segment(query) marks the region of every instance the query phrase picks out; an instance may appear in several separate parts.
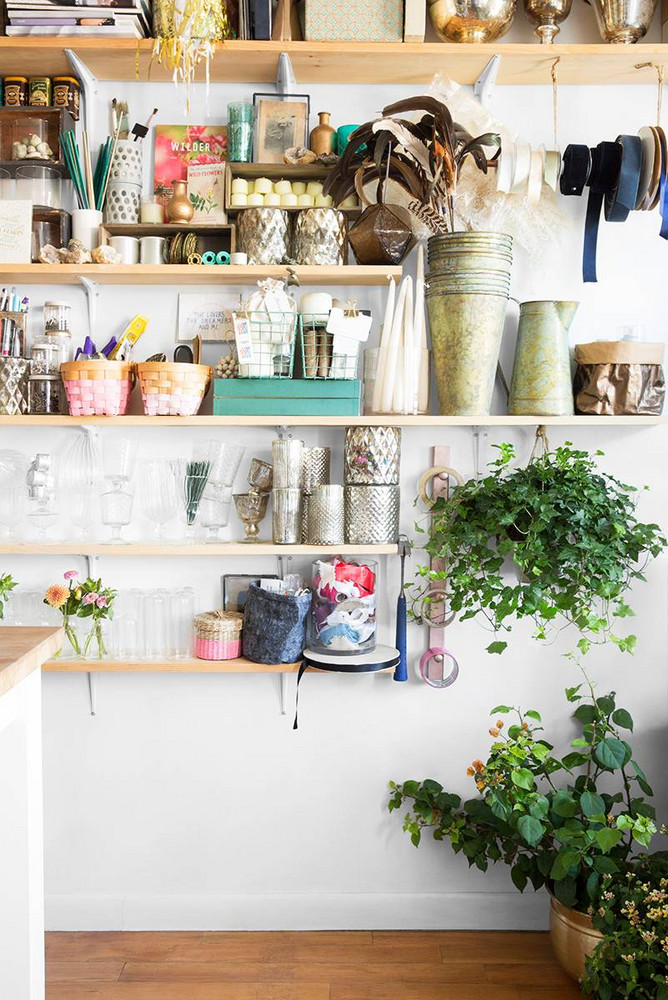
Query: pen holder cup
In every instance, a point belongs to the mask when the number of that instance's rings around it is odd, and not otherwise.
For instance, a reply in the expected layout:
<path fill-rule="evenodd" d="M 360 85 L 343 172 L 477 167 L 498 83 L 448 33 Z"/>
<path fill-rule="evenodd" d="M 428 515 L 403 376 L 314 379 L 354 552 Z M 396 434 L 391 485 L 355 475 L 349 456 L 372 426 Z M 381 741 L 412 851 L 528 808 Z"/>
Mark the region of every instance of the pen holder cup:
<path fill-rule="evenodd" d="M 60 364 L 60 371 L 67 398 L 70 415 L 74 416 L 91 415 L 105 415 L 114 416 L 127 414 L 131 391 L 135 380 L 133 365 L 128 362 L 108 360 L 83 360 Z"/>
<path fill-rule="evenodd" d="M 307 616 L 311 605 L 312 596 L 310 592 L 302 595 L 290 595 L 268 592 L 253 583 L 249 588 L 245 609 L 242 641 L 244 657 L 254 662 L 270 664 L 297 662 L 305 646 Z"/>
<path fill-rule="evenodd" d="M 147 362 L 136 364 L 145 415 L 166 415 L 191 416 L 197 413 L 210 385 L 211 375 L 211 368 L 206 365 L 177 362 Z"/>
<path fill-rule="evenodd" d="M 0 362 L 0 414 L 7 415 L 24 414 L 28 412 L 28 378 L 30 367 L 30 362 L 24 358 L 10 357 L 1 357 Z"/>

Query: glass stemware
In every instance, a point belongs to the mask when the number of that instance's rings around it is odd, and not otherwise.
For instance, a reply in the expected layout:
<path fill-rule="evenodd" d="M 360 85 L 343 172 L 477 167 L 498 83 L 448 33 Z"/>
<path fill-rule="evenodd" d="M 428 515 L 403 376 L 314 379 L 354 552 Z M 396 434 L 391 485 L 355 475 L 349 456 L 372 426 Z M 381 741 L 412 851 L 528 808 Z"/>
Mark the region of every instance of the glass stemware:
<path fill-rule="evenodd" d="M 97 491 L 91 487 L 74 490 L 69 495 L 68 507 L 75 530 L 75 539 L 84 540 L 88 537 L 89 530 L 95 519 L 97 507 Z"/>
<path fill-rule="evenodd" d="M 132 516 L 134 497 L 133 489 L 130 483 L 117 480 L 112 482 L 112 489 L 102 492 L 100 497 L 102 509 L 102 523 L 111 528 L 111 537 L 107 540 L 112 544 L 125 544 L 121 534 L 122 528 L 130 524 Z"/>
<path fill-rule="evenodd" d="M 208 482 L 199 505 L 200 519 L 202 526 L 208 530 L 206 541 L 210 543 L 220 542 L 220 529 L 228 525 L 230 516 L 232 497 L 232 486 L 228 486 L 215 482 Z"/>
<path fill-rule="evenodd" d="M 154 522 L 156 540 L 164 539 L 166 525 L 177 515 L 179 508 L 179 462 L 168 459 L 151 459 L 143 463 L 142 468 L 141 496 L 143 512 L 148 518 Z"/>
<path fill-rule="evenodd" d="M 16 538 L 17 533 L 16 528 L 21 516 L 21 509 L 23 496 L 23 492 L 20 488 L 12 486 L 4 487 L 0 486 L 0 529 L 7 540 L 12 540 Z"/>

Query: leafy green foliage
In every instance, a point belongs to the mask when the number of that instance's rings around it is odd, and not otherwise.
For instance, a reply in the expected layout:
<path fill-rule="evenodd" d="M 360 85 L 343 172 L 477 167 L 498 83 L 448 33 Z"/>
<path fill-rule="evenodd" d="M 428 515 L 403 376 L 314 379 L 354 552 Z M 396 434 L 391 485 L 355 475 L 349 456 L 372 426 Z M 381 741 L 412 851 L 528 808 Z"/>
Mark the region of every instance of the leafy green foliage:
<path fill-rule="evenodd" d="M 0 576 L 0 620 L 4 618 L 4 606 L 13 589 L 17 586 L 17 582 L 13 580 L 12 576 L 9 573 L 4 575 Z"/>
<path fill-rule="evenodd" d="M 498 444 L 499 456 L 491 465 L 488 477 L 468 481 L 448 498 L 439 497 L 432 508 L 426 550 L 433 559 L 443 559 L 445 570 L 436 572 L 425 566 L 419 567 L 417 607 L 425 580 L 429 591 L 437 580 L 447 579 L 450 606 L 464 620 L 478 618 L 496 633 L 510 633 L 514 619 L 533 619 L 536 639 L 547 640 L 565 624 L 574 625 L 580 634 L 577 649 L 584 655 L 592 645 L 612 640 L 622 652 L 634 652 L 636 636 L 619 636 L 616 631 L 623 619 L 634 614 L 623 597 L 634 579 L 642 579 L 646 563 L 661 552 L 667 543 L 657 524 L 641 524 L 636 517 L 637 490 L 598 470 L 595 460 L 588 452 L 574 449 L 568 443 L 533 460 L 524 468 L 510 468 L 515 456 L 511 444 Z M 507 641 L 497 637 L 486 649 L 493 654 L 503 654 Z M 514 565 L 520 582 L 509 582 L 508 563 Z"/>
<path fill-rule="evenodd" d="M 586 911 L 597 897 L 602 878 L 625 872 L 637 846 L 646 848 L 656 830 L 653 807 L 642 794 L 653 795 L 642 769 L 632 759 L 632 750 L 619 733 L 618 724 L 631 731 L 634 723 L 627 710 L 617 707 L 614 693 L 596 698 L 592 688 L 586 699 L 580 688 L 566 688 L 566 700 L 577 705 L 573 717 L 579 728 L 579 736 L 571 742 L 577 749 L 559 758 L 543 735 L 540 713 L 498 704 L 490 715 L 496 720 L 489 730 L 493 742 L 486 762 L 475 760 L 467 771 L 476 783 L 478 797 L 464 802 L 433 780 L 391 783 L 390 811 L 411 804 L 403 826 L 417 847 L 426 828 L 431 828 L 435 840 L 448 841 L 455 853 L 463 853 L 470 865 L 486 872 L 490 864 L 501 862 L 509 866 L 514 885 L 522 892 L 530 884 L 535 890 L 546 884 L 563 904 Z"/>
<path fill-rule="evenodd" d="M 582 985 L 591 1000 L 617 1000 L 623 998 L 638 1000 L 668 1000 L 668 956 L 664 943 L 668 938 L 668 854 L 660 853 L 642 856 L 618 878 L 603 874 L 594 911 L 594 926 L 604 933 L 604 938 L 586 964 L 586 972 Z"/>

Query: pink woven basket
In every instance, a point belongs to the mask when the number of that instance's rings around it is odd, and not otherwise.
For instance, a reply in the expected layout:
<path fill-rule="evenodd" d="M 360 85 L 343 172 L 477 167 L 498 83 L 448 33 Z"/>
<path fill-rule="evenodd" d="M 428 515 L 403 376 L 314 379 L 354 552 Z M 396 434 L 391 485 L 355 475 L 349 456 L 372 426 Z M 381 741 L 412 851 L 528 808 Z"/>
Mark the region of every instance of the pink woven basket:
<path fill-rule="evenodd" d="M 235 659 L 241 655 L 241 637 L 243 621 L 243 615 L 237 612 L 218 610 L 199 614 L 194 618 L 195 643 L 195 657 L 210 660 L 224 660 Z"/>
<path fill-rule="evenodd" d="M 83 360 L 61 364 L 61 375 L 68 402 L 69 411 L 72 416 L 93 415 L 123 415 L 127 413 L 132 387 L 134 382 L 133 365 L 127 362 L 104 360 Z"/>

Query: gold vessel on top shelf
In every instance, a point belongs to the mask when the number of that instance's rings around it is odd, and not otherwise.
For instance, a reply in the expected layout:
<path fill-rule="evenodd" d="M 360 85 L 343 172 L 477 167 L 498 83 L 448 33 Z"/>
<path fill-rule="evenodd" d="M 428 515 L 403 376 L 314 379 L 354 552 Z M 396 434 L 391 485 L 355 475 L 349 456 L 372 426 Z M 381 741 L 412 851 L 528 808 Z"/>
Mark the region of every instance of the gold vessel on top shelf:
<path fill-rule="evenodd" d="M 560 24 L 569 16 L 572 5 L 572 0 L 524 0 L 524 8 L 529 21 L 536 25 L 534 33 L 543 44 L 552 44 L 560 31 Z"/>
<path fill-rule="evenodd" d="M 434 29 L 441 40 L 449 42 L 478 43 L 494 41 L 506 34 L 512 24 L 516 8 L 516 0 L 428 0 L 428 10 Z"/>

